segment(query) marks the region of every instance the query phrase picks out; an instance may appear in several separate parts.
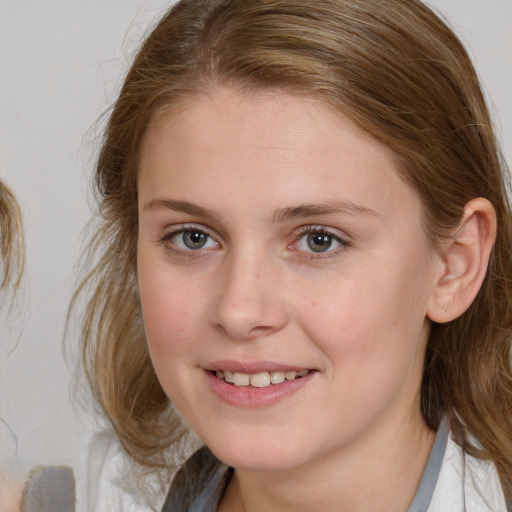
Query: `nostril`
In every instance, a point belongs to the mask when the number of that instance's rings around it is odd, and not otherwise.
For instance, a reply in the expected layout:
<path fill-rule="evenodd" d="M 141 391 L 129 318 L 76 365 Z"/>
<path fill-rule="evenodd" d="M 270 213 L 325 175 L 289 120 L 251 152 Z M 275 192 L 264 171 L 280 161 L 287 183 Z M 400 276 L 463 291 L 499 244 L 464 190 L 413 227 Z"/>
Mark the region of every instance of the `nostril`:
<path fill-rule="evenodd" d="M 271 280 L 267 272 L 260 268 L 256 269 L 254 264 L 246 266 L 241 270 L 239 262 L 237 265 L 230 267 L 230 271 L 219 285 L 218 294 L 212 304 L 211 315 L 211 320 L 217 330 L 233 339 L 251 339 L 268 335 L 281 329 L 287 322 L 287 316 L 282 297 L 280 293 L 281 289 L 275 285 L 275 280 Z"/>

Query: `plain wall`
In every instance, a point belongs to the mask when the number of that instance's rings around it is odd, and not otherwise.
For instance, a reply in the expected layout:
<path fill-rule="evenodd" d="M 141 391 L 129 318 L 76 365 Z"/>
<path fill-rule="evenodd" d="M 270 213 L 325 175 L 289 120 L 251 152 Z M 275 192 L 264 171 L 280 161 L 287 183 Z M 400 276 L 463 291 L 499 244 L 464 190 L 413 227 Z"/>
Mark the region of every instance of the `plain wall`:
<path fill-rule="evenodd" d="M 63 328 L 74 281 L 74 265 L 81 252 L 80 235 L 90 215 L 89 179 L 97 146 L 95 122 L 111 101 L 137 43 L 149 24 L 169 3 L 162 0 L 91 0 L 84 2 L 69 0 L 0 0 L 0 176 L 12 187 L 19 198 L 24 215 L 27 257 L 26 274 L 17 307 L 6 324 L 1 326 L 0 365 L 0 416 L 11 430 L 0 439 L 12 444 L 8 451 L 16 471 L 20 473 L 39 463 L 79 465 L 84 443 L 94 427 L 93 416 L 72 405 L 73 346 L 65 360 L 63 350 Z M 473 57 L 492 106 L 508 161 L 512 162 L 512 0 L 432 0 L 451 22 Z M 68 341 L 77 339 L 72 332 Z"/>

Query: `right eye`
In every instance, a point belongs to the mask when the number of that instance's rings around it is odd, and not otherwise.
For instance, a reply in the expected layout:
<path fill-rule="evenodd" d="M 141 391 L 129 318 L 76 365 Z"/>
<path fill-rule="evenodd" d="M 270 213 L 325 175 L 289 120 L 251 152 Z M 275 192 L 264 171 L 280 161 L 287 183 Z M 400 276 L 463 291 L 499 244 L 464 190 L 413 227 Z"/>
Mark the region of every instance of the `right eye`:
<path fill-rule="evenodd" d="M 171 233 L 165 236 L 164 240 L 168 241 L 178 249 L 184 251 L 195 251 L 205 249 L 217 248 L 219 245 L 210 235 L 203 231 L 198 229 L 182 229 L 182 230 Z"/>

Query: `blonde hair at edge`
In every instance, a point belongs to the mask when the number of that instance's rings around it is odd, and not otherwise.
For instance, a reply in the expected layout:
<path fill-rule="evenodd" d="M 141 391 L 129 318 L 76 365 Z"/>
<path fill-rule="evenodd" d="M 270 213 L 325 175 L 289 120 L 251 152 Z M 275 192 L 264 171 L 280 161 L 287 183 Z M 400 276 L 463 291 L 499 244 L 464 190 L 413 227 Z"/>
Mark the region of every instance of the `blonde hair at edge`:
<path fill-rule="evenodd" d="M 220 84 L 248 93 L 271 89 L 317 98 L 347 116 L 395 152 L 400 173 L 422 199 L 425 230 L 434 248 L 460 222 L 464 206 L 472 198 L 485 197 L 494 205 L 499 223 L 497 237 L 484 284 L 468 311 L 450 324 L 432 324 L 427 350 L 421 396 L 423 413 L 429 426 L 436 429 L 443 414 L 448 418 L 457 441 L 473 456 L 494 460 L 508 498 L 512 488 L 512 379 L 509 356 L 512 327 L 512 216 L 506 188 L 508 174 L 497 145 L 490 118 L 474 68 L 460 41 L 437 15 L 417 0 L 183 0 L 170 10 L 141 45 L 110 114 L 96 168 L 95 183 L 99 207 L 98 224 L 85 259 L 90 263 L 73 301 L 72 312 L 84 294 L 89 298 L 82 325 L 81 349 L 85 373 L 101 411 L 109 419 L 127 453 L 149 471 L 166 467 L 165 453 L 180 440 L 184 429 L 154 374 L 146 344 L 136 281 L 137 207 L 136 176 L 141 142 L 150 121 L 157 115 L 170 113 Z"/>
<path fill-rule="evenodd" d="M 24 255 L 22 220 L 18 203 L 9 188 L 0 181 L 0 290 L 3 296 L 2 308 L 7 306 L 7 298 L 11 298 L 16 292 L 19 286 L 23 271 Z M 3 467 L 3 461 L 0 459 L 0 495 L 2 499 L 2 510 L 15 511 L 19 510 L 19 502 L 21 495 L 21 485 L 17 482 L 13 481 L 8 468 Z"/>
<path fill-rule="evenodd" d="M 5 293 L 17 290 L 20 283 L 23 270 L 24 258 L 23 231 L 21 213 L 15 197 L 10 190 L 4 183 L 0 181 L 0 254 L 1 258 L 0 267 L 0 289 Z"/>

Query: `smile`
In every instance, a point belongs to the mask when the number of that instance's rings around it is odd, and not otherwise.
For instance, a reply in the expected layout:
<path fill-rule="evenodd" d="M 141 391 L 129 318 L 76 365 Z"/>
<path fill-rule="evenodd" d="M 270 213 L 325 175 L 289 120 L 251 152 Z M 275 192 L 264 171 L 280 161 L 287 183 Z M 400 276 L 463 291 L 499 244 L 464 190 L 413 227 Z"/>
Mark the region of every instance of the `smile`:
<path fill-rule="evenodd" d="M 272 385 L 280 384 L 286 381 L 293 381 L 304 377 L 309 374 L 310 370 L 292 371 L 284 371 L 260 372 L 252 374 L 217 370 L 218 371 L 212 372 L 217 378 L 229 384 L 239 387 L 245 386 L 249 387 L 260 388 L 268 387 Z"/>
<path fill-rule="evenodd" d="M 315 369 L 309 369 L 299 366 L 290 366 L 276 362 L 254 361 L 250 363 L 244 363 L 229 361 L 218 361 L 203 369 L 213 392 L 224 402 L 232 406 L 247 408 L 257 408 L 271 406 L 286 398 L 299 393 L 302 389 L 312 386 L 317 379 L 319 371 Z"/>

